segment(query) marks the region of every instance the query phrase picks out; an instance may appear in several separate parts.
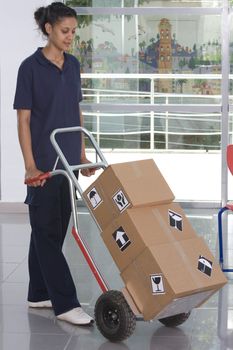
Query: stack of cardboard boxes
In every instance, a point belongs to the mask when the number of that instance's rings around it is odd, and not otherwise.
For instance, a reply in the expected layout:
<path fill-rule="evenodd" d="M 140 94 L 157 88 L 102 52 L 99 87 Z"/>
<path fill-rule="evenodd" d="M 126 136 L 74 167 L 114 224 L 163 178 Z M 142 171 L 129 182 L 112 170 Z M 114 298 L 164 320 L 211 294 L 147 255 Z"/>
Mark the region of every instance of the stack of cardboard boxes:
<path fill-rule="evenodd" d="M 84 193 L 83 197 L 93 214 L 102 232 L 101 235 L 119 269 L 127 291 L 146 321 L 155 318 L 162 318 L 188 311 L 201 304 L 226 283 L 226 279 L 219 266 L 202 238 L 198 237 L 179 205 L 173 202 L 174 195 L 153 160 L 137 161 L 110 165 Z"/>

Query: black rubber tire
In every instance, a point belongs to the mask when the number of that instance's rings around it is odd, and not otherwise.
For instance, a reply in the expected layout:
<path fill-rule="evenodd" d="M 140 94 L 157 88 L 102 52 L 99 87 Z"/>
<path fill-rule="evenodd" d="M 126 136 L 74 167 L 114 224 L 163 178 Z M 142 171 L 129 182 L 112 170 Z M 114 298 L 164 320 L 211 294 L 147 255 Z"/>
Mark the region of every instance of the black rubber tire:
<path fill-rule="evenodd" d="M 158 320 L 161 322 L 161 323 L 167 327 L 175 327 L 180 325 L 184 323 L 189 317 L 191 313 L 191 311 L 187 313 L 183 313 L 179 314 L 164 318 Z"/>
<path fill-rule="evenodd" d="M 99 330 L 103 336 L 113 342 L 121 341 L 126 339 L 134 332 L 136 325 L 136 318 L 134 314 L 125 299 L 123 295 L 120 291 L 111 290 L 106 292 L 100 296 L 96 302 L 94 311 L 95 315 L 96 324 Z"/>

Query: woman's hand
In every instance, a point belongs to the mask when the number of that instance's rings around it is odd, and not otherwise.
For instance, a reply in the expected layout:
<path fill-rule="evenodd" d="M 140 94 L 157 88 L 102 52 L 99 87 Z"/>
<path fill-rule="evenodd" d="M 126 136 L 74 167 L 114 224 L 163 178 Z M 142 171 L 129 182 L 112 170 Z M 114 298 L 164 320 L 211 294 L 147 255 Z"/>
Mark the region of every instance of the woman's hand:
<path fill-rule="evenodd" d="M 81 174 L 84 176 L 90 177 L 90 176 L 95 174 L 95 171 L 98 169 L 96 168 L 86 168 L 81 170 Z M 81 164 L 85 164 L 90 163 L 91 165 L 91 163 L 86 157 L 82 157 L 80 162 Z"/>
<path fill-rule="evenodd" d="M 39 170 L 35 167 L 36 168 L 33 168 L 26 170 L 25 176 L 25 180 L 32 178 L 38 177 L 39 175 L 43 174 L 43 172 Z M 28 185 L 28 186 L 35 187 L 39 187 L 39 186 L 43 187 L 46 181 L 47 180 L 38 180 L 33 182 L 29 184 Z"/>

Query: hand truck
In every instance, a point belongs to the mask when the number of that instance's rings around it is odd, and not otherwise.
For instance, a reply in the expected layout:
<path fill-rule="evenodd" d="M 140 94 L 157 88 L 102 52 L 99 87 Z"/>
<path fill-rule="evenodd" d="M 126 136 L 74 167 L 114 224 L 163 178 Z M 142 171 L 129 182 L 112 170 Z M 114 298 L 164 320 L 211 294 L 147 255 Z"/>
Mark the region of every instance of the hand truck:
<path fill-rule="evenodd" d="M 25 182 L 26 184 L 50 178 L 57 175 L 62 175 L 67 178 L 69 185 L 73 223 L 72 234 L 93 274 L 97 281 L 103 293 L 96 301 L 94 313 L 97 327 L 104 337 L 112 341 L 121 341 L 127 339 L 134 332 L 136 325 L 136 320 L 144 320 L 137 307 L 125 288 L 120 291 L 114 290 L 110 290 L 108 285 L 101 274 L 80 234 L 78 228 L 78 216 L 75 191 L 77 190 L 85 203 L 85 198 L 82 190 L 74 171 L 77 171 L 88 168 L 101 168 L 104 170 L 108 165 L 106 160 L 93 135 L 86 129 L 82 127 L 71 127 L 56 129 L 51 133 L 50 140 L 57 154 L 57 158 L 53 170 L 42 174 L 34 178 L 27 179 Z M 56 135 L 60 133 L 73 133 L 80 132 L 86 135 L 94 148 L 96 159 L 95 163 L 91 163 L 75 165 L 70 165 L 67 161 L 56 139 Z M 190 312 L 167 317 L 158 320 L 167 327 L 172 327 L 177 326 L 183 323 L 188 319 Z M 57 164 L 60 159 L 64 169 L 56 169 Z M 91 211 L 89 211 L 95 221 L 99 227 Z"/>

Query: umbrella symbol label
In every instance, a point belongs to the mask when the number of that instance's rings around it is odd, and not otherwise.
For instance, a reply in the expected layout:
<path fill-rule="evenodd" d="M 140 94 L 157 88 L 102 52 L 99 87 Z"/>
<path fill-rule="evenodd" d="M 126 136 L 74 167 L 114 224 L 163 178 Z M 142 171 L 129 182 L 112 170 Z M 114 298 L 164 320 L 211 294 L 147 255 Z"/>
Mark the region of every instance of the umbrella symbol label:
<path fill-rule="evenodd" d="M 89 200 L 90 201 L 93 208 L 94 209 L 101 203 L 103 202 L 102 198 L 99 195 L 96 189 L 94 188 L 92 188 L 87 194 L 87 196 Z"/>
<path fill-rule="evenodd" d="M 124 227 L 119 227 L 112 235 L 117 244 L 121 251 L 124 251 L 131 243 L 130 239 L 129 238 L 123 228 Z"/>
<path fill-rule="evenodd" d="M 170 226 L 176 228 L 178 230 L 182 231 L 183 229 L 183 221 L 182 216 L 175 212 L 169 209 L 168 211 L 169 219 Z"/>
<path fill-rule="evenodd" d="M 112 197 L 114 202 L 117 206 L 120 212 L 121 212 L 126 208 L 128 207 L 130 203 L 128 201 L 122 190 L 120 190 Z"/>
<path fill-rule="evenodd" d="M 209 276 L 211 276 L 212 270 L 212 268 L 213 262 L 212 262 L 206 258 L 204 256 L 200 255 L 198 261 L 198 270 L 199 270 Z"/>
<path fill-rule="evenodd" d="M 160 294 L 165 294 L 164 286 L 163 282 L 163 278 L 161 274 L 153 274 L 155 275 L 150 275 L 152 289 L 152 293 L 153 295 Z"/>

